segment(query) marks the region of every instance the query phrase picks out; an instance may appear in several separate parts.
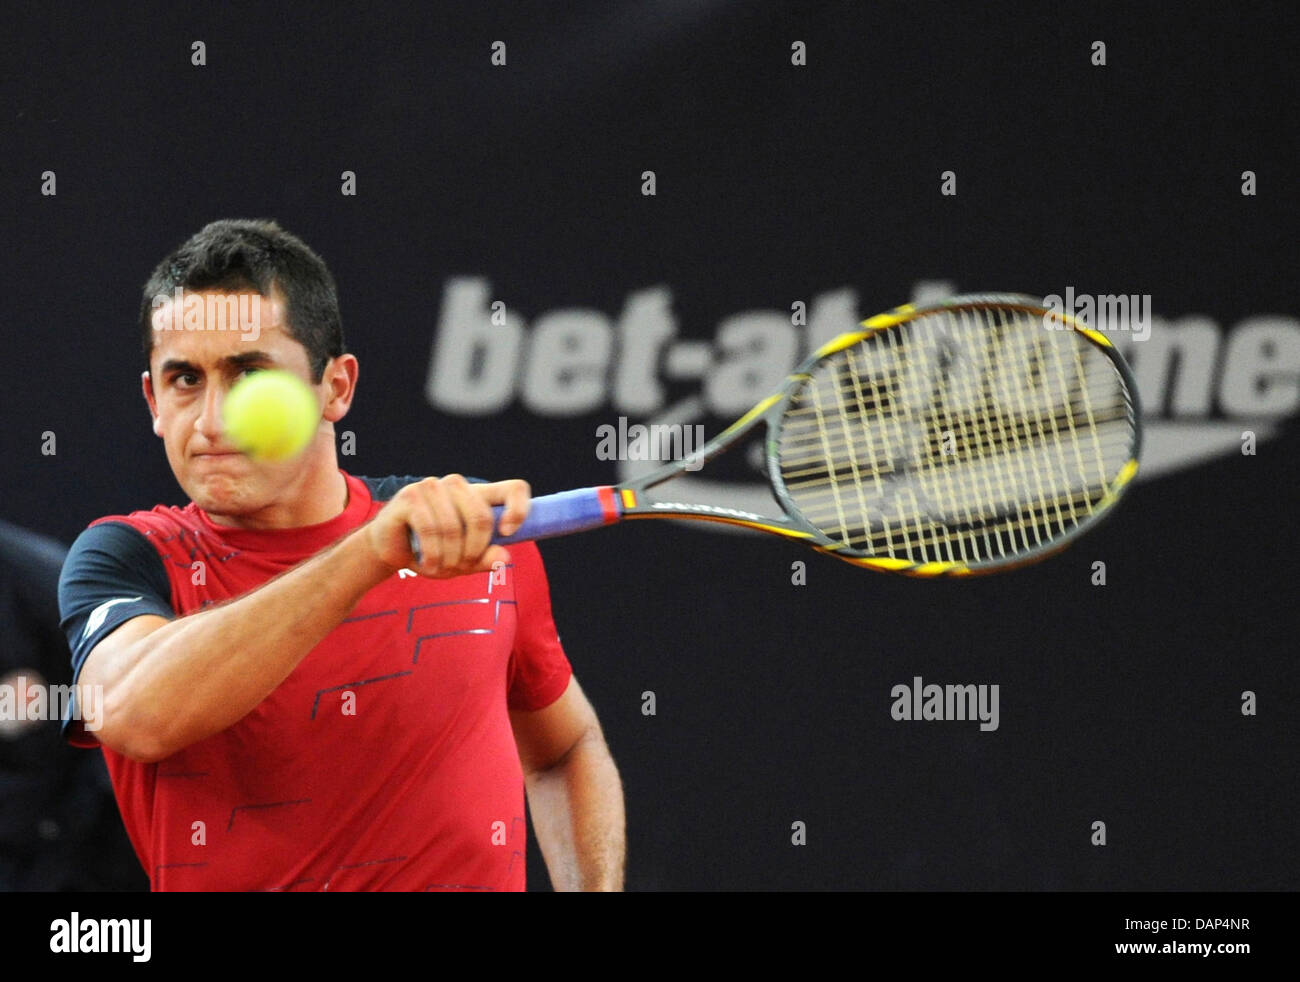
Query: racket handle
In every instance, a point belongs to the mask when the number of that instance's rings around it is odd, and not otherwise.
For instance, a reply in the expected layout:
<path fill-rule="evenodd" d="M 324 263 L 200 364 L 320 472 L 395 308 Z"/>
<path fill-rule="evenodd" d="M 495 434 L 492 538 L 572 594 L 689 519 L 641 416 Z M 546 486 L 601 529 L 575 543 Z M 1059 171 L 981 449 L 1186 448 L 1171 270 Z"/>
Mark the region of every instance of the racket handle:
<path fill-rule="evenodd" d="M 509 536 L 493 534 L 492 543 L 504 545 L 559 536 L 595 528 L 618 521 L 623 513 L 618 496 L 612 486 L 597 486 L 532 498 L 529 512 L 522 526 Z M 419 560 L 420 552 L 416 535 L 412 530 L 409 534 L 412 551 Z M 494 522 L 499 523 L 504 506 L 493 506 Z"/>

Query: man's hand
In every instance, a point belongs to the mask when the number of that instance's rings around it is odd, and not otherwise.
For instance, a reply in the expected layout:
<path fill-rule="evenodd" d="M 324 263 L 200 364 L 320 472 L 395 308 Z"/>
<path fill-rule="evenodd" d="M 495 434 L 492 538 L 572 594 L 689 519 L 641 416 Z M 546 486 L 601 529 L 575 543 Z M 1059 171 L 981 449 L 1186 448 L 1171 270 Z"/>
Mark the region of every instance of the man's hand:
<path fill-rule="evenodd" d="M 505 505 L 498 531 L 507 536 L 519 528 L 528 513 L 531 501 L 531 487 L 521 479 L 473 485 L 458 473 L 439 478 L 429 478 L 401 489 L 366 527 L 367 541 L 379 561 L 394 569 L 408 567 L 429 578 L 446 578 L 491 570 L 494 563 L 510 561 L 505 547 L 490 544 L 494 529 L 493 505 Z M 416 532 L 422 559 L 418 563 L 412 552 L 408 530 Z"/>

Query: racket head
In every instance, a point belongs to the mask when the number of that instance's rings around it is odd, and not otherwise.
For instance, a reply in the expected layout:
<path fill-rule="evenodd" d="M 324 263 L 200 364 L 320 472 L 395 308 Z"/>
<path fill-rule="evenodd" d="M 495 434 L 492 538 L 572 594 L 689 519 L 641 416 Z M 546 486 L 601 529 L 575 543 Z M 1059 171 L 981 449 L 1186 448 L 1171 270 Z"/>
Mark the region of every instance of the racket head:
<path fill-rule="evenodd" d="M 1133 373 L 1106 336 L 1024 294 L 963 295 L 925 306 L 906 305 L 863 322 L 863 330 L 839 336 L 818 350 L 790 376 L 781 392 L 756 408 L 715 442 L 760 415 L 768 422 L 767 465 L 773 492 L 786 514 L 784 520 L 741 521 L 767 531 L 805 539 L 820 550 L 865 568 L 918 576 L 971 575 L 999 571 L 1035 562 L 1063 549 L 1112 510 L 1137 471 L 1141 444 L 1140 405 Z"/>

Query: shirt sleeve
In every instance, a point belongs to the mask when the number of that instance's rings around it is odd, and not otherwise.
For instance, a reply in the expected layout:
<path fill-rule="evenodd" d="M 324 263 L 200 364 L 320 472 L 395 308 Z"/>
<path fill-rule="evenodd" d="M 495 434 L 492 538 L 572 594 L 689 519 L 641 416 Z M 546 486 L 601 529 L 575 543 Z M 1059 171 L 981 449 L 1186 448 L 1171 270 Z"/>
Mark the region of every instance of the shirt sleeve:
<path fill-rule="evenodd" d="M 176 616 L 169 599 L 172 589 L 161 557 L 141 532 L 124 523 L 104 522 L 84 530 L 71 547 L 60 576 L 58 594 L 62 628 L 71 651 L 72 675 L 75 684 L 89 652 L 106 636 L 127 621 L 142 615 L 151 614 L 170 619 Z M 64 738 L 79 746 L 94 746 L 94 742 L 81 724 L 74 691 L 62 728 Z"/>
<path fill-rule="evenodd" d="M 553 618 L 548 582 L 540 554 L 534 543 L 526 542 L 510 546 L 517 605 L 517 631 L 510 662 L 507 706 L 512 710 L 536 711 L 547 707 L 565 692 L 572 674 L 572 668 L 561 645 Z"/>

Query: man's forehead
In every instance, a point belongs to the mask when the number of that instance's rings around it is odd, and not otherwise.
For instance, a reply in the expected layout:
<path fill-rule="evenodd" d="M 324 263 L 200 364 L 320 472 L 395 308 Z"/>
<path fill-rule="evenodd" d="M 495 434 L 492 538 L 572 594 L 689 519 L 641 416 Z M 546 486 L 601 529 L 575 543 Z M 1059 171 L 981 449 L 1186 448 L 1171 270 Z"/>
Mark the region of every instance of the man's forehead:
<path fill-rule="evenodd" d="M 152 314 L 153 340 L 153 357 L 161 361 L 178 360 L 198 364 L 211 364 L 261 350 L 280 357 L 292 357 L 292 348 L 302 348 L 287 329 L 284 300 L 279 295 L 263 296 L 251 291 L 186 291 L 158 301 Z"/>
<path fill-rule="evenodd" d="M 279 324 L 263 325 L 255 332 L 191 330 L 171 331 L 156 331 L 154 338 L 154 353 L 169 357 L 184 357 L 186 353 L 214 359 L 256 350 L 268 351 L 299 343 Z"/>

